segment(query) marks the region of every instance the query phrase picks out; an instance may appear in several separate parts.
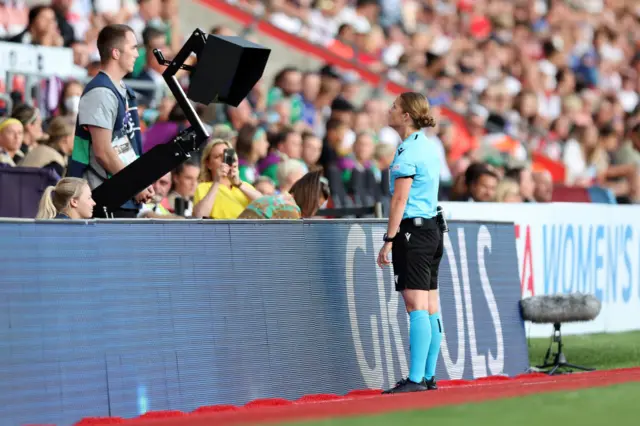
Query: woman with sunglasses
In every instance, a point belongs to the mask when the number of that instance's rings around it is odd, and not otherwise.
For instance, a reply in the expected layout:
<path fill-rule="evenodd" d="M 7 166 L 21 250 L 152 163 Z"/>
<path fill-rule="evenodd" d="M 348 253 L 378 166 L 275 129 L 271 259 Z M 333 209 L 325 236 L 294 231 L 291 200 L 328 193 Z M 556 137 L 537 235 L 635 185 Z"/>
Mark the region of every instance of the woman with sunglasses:
<path fill-rule="evenodd" d="M 321 171 L 314 171 L 306 174 L 294 184 L 289 192 L 284 192 L 279 194 L 261 197 L 255 200 L 240 214 L 239 219 L 291 219 L 310 218 L 315 216 L 320 208 L 327 202 L 330 197 L 329 185 L 327 179 L 323 177 Z"/>

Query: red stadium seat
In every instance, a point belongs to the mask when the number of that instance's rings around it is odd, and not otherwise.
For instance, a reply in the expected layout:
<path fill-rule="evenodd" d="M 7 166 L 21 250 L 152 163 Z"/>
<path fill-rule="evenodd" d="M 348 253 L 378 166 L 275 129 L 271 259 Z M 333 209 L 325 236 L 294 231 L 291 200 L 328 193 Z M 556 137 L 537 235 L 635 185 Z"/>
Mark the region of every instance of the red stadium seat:
<path fill-rule="evenodd" d="M 577 187 L 571 187 L 564 185 L 555 185 L 553 191 L 552 202 L 568 202 L 583 203 L 587 203 L 591 202 L 591 199 L 587 190 L 588 189 Z"/>

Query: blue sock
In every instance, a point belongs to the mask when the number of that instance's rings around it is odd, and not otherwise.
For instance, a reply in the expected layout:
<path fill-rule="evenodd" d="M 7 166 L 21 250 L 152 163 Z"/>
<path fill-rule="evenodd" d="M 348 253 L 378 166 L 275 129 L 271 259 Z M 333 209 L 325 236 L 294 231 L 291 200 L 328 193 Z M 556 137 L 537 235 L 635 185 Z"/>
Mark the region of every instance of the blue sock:
<path fill-rule="evenodd" d="M 409 380 L 418 383 L 422 381 L 424 374 L 424 368 L 426 361 L 431 339 L 431 326 L 429 322 L 429 316 L 428 311 L 420 310 L 411 312 L 410 313 L 410 361 Z"/>
<path fill-rule="evenodd" d="M 426 380 L 430 380 L 435 375 L 436 367 L 439 355 L 442 338 L 442 327 L 441 316 L 439 312 L 430 315 L 431 339 L 428 351 L 428 356 L 426 362 L 425 376 Z"/>

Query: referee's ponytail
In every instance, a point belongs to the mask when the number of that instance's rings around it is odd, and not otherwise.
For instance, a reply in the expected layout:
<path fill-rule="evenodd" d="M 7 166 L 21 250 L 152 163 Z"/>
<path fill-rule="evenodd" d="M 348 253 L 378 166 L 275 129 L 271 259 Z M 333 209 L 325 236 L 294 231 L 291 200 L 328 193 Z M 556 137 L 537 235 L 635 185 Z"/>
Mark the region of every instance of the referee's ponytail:
<path fill-rule="evenodd" d="M 426 97 L 420 93 L 414 92 L 404 92 L 399 97 L 399 105 L 405 113 L 408 113 L 411 118 L 416 129 L 421 129 L 427 127 L 435 127 L 436 123 L 434 118 L 430 113 L 430 106 Z"/>

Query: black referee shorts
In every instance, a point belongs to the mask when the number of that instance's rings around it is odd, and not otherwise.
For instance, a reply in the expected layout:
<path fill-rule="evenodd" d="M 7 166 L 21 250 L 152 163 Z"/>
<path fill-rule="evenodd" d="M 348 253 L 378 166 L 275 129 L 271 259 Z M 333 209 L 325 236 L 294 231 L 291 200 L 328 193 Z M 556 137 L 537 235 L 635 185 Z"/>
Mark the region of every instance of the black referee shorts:
<path fill-rule="evenodd" d="M 422 226 L 416 226 L 413 219 L 406 219 L 401 222 L 400 229 L 393 242 L 392 249 L 392 260 L 395 278 L 396 291 L 402 291 L 406 289 L 429 290 L 436 290 L 438 286 L 438 272 L 443 253 L 443 235 L 434 217 L 431 219 L 422 219 Z"/>

